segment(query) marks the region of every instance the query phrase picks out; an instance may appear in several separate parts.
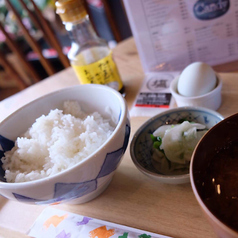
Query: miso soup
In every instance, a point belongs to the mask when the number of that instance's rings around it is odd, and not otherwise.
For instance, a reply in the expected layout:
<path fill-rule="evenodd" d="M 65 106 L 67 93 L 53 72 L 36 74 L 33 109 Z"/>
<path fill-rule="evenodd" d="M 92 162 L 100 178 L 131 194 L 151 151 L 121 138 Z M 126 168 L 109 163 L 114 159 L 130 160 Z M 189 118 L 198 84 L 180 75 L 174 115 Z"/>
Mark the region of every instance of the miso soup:
<path fill-rule="evenodd" d="M 209 162 L 204 171 L 204 166 L 199 169 L 194 171 L 195 184 L 200 196 L 210 211 L 220 220 L 228 226 L 234 230 L 238 231 L 238 138 L 232 141 L 226 140 L 222 147 L 221 145 L 214 149 L 216 150 L 208 159 Z"/>

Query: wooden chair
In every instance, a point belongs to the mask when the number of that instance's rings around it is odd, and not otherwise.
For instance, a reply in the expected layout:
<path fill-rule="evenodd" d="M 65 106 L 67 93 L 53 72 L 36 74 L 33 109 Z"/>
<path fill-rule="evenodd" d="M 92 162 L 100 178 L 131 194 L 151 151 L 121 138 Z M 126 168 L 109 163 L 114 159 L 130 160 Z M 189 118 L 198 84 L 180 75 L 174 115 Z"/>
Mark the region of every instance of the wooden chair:
<path fill-rule="evenodd" d="M 113 18 L 113 14 L 110 7 L 108 0 L 102 0 L 104 7 L 107 18 L 113 34 L 115 38 L 116 41 L 118 42 L 122 41 L 122 37 L 118 27 L 117 24 L 117 23 L 114 17 Z"/>
<path fill-rule="evenodd" d="M 0 24 L 0 29 L 6 38 L 6 43 L 13 54 L 15 54 L 19 61 L 22 65 L 29 76 L 30 81 L 26 82 L 26 80 L 22 79 L 20 75 L 17 75 L 17 73 L 13 66 L 8 61 L 6 56 L 2 52 L 0 56 L 1 58 L 0 63 L 7 72 L 13 77 L 14 77 L 20 89 L 25 88 L 32 84 L 41 80 L 39 73 L 29 62 L 21 49 L 13 39 L 9 35 L 4 28 L 2 24 Z M 34 8 L 30 9 L 23 0 L 18 0 L 22 7 L 27 12 L 29 17 L 36 28 L 41 31 L 44 39 L 48 44 L 50 46 L 57 51 L 59 60 L 61 61 L 62 65 L 66 68 L 70 66 L 69 61 L 67 57 L 63 52 L 62 47 L 59 42 L 55 34 L 50 25 L 43 16 L 40 10 L 37 6 L 33 0 L 29 0 Z M 22 30 L 24 37 L 26 41 L 34 52 L 38 54 L 39 60 L 44 69 L 49 76 L 55 74 L 56 71 L 51 62 L 43 55 L 42 50 L 43 50 L 37 40 L 30 34 L 28 30 L 23 23 L 20 15 L 13 5 L 10 0 L 5 0 L 8 10 L 12 11 L 18 24 Z"/>
<path fill-rule="evenodd" d="M 103 5 L 106 17 L 108 21 L 108 23 L 111 29 L 113 35 L 116 41 L 118 42 L 122 41 L 122 37 L 118 27 L 118 24 L 114 16 L 110 5 L 108 0 L 101 0 L 101 1 Z M 98 33 L 97 29 L 94 22 L 93 18 L 89 9 L 88 3 L 87 0 L 84 0 L 84 4 L 88 13 L 95 30 Z"/>
<path fill-rule="evenodd" d="M 116 7 L 115 7 L 112 0 L 102 0 L 107 18 L 111 29 L 115 39 L 118 43 L 123 40 L 125 39 L 126 35 L 130 34 L 131 35 L 129 23 L 127 16 L 127 15 L 123 1 L 123 0 L 118 1 Z M 115 11 L 120 12 L 120 20 L 119 18 L 115 16 Z M 127 33 L 124 32 L 124 34 L 121 32 L 125 30 L 125 27 L 127 32 Z M 124 26 L 122 25 L 124 22 Z"/>

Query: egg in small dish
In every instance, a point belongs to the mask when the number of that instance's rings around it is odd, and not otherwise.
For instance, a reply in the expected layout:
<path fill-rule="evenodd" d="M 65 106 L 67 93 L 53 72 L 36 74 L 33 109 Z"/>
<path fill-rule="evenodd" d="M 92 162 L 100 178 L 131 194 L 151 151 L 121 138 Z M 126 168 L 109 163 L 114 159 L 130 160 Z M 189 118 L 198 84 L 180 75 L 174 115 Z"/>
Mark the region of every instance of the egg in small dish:
<path fill-rule="evenodd" d="M 171 93 L 175 100 L 178 107 L 187 106 L 192 106 L 205 107 L 209 109 L 216 110 L 220 107 L 222 101 L 221 97 L 222 81 L 221 79 L 210 66 L 202 62 L 194 62 L 186 67 L 178 77 L 174 79 L 171 83 L 170 88 Z"/>
<path fill-rule="evenodd" d="M 187 97 L 191 97 L 200 96 L 210 92 L 211 91 L 215 88 L 217 83 L 217 79 L 215 71 L 208 65 L 206 63 L 200 62 L 194 62 L 186 67 L 182 72 L 180 76 L 179 76 L 177 88 L 179 94 Z"/>

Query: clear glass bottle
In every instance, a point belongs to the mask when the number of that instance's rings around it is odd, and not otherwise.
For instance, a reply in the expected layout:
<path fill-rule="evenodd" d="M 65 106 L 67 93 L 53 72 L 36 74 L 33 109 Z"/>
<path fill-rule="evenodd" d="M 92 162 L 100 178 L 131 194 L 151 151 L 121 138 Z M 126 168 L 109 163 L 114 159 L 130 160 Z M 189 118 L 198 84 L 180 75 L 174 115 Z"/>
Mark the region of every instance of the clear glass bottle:
<path fill-rule="evenodd" d="M 116 65 L 114 61 L 112 56 L 112 52 L 108 45 L 106 41 L 98 37 L 92 26 L 82 0 L 58 0 L 56 3 L 56 13 L 60 15 L 62 21 L 68 33 L 71 40 L 71 48 L 68 54 L 68 57 L 74 70 L 80 81 L 83 84 L 91 83 L 107 85 L 115 89 L 125 95 L 125 90 Z"/>

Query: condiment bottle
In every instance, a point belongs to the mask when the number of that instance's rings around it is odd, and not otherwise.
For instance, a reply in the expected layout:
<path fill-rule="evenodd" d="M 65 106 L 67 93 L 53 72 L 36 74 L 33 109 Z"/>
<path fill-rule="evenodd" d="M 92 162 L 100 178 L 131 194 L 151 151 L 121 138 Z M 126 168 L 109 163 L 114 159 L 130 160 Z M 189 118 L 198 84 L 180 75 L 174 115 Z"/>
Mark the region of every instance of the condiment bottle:
<path fill-rule="evenodd" d="M 125 93 L 124 87 L 117 68 L 112 56 L 112 52 L 108 45 L 106 41 L 98 37 L 92 26 L 82 0 L 59 0 L 55 3 L 56 7 L 56 13 L 60 15 L 62 21 L 65 26 L 71 40 L 71 48 L 68 54 L 68 57 L 75 72 L 81 84 L 87 84 L 91 83 L 107 85 L 117 90 L 123 94 Z"/>

